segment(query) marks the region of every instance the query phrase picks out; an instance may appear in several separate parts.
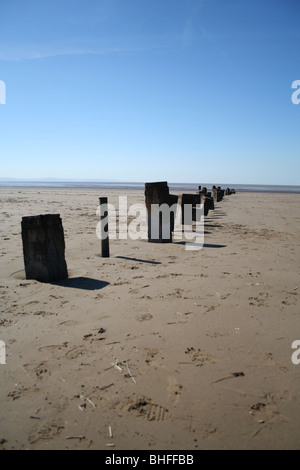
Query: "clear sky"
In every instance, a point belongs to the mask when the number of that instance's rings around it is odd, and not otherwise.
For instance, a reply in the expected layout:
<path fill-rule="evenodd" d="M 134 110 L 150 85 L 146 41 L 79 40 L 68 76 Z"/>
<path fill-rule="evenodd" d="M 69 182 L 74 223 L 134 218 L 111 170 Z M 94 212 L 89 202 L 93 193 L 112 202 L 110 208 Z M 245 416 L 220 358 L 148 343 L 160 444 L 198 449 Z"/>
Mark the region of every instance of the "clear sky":
<path fill-rule="evenodd" d="M 0 0 L 0 80 L 6 84 L 6 103 L 0 105 L 0 177 L 34 178 L 49 177 L 98 180 L 145 181 L 166 180 L 170 182 L 200 183 L 273 184 L 300 185 L 300 104 L 292 103 L 292 83 L 300 78 L 300 0 Z"/>

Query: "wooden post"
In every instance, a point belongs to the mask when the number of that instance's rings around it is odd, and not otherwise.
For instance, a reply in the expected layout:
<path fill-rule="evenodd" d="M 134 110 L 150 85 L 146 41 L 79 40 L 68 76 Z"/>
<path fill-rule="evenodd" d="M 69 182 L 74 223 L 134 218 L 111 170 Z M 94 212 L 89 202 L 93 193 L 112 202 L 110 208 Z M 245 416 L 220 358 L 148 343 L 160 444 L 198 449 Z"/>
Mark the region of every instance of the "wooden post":
<path fill-rule="evenodd" d="M 99 198 L 100 208 L 100 216 L 101 238 L 101 256 L 104 257 L 110 257 L 109 244 L 108 220 L 108 201 L 107 197 L 101 197 Z"/>
<path fill-rule="evenodd" d="M 193 221 L 197 221 L 198 217 L 197 216 L 197 211 L 196 206 L 201 204 L 201 193 L 197 194 L 182 193 L 180 197 L 180 201 L 182 212 L 182 225 L 192 225 Z M 190 214 L 187 210 L 186 211 L 185 205 L 192 205 L 192 210 Z"/>
<path fill-rule="evenodd" d="M 223 191 L 219 185 L 216 189 L 217 189 L 217 202 L 223 201 L 222 200 L 224 196 L 224 189 Z"/>
<path fill-rule="evenodd" d="M 210 197 L 206 196 L 204 196 L 202 200 L 200 201 L 204 203 L 204 215 L 207 216 L 209 212 L 209 210 L 214 210 L 214 199 Z"/>
<path fill-rule="evenodd" d="M 172 223 L 170 212 L 168 214 L 159 209 L 160 205 L 165 210 L 167 206 L 170 207 L 170 201 L 169 188 L 167 182 L 155 182 L 151 183 L 145 183 L 145 199 L 148 216 L 148 241 L 155 243 L 172 243 Z"/>
<path fill-rule="evenodd" d="M 44 215 L 25 217 L 21 218 L 23 249 L 26 279 L 33 279 L 42 282 L 53 282 L 62 280 L 68 277 L 67 266 L 65 259 L 65 249 L 64 232 L 60 215 Z"/>
<path fill-rule="evenodd" d="M 176 206 L 175 206 L 177 210 L 177 207 L 179 197 L 176 195 L 170 194 L 169 197 L 169 203 L 170 207 L 174 207 L 175 204 Z M 175 211 L 171 211 L 170 215 L 171 231 L 172 232 L 174 231 L 175 225 L 176 213 L 176 209 Z"/>

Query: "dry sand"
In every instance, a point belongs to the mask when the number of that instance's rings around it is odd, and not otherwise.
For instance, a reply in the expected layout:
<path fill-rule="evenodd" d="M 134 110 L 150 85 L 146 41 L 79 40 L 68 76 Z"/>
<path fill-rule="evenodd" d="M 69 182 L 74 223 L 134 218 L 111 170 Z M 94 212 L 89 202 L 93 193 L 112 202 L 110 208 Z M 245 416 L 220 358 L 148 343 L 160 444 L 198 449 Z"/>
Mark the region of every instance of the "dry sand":
<path fill-rule="evenodd" d="M 300 447 L 300 380 L 300 366 L 292 363 L 292 342 L 300 338 L 298 299 L 299 291 L 300 195 L 280 194 L 239 193 L 225 198 L 205 219 L 205 245 L 200 251 L 186 251 L 183 243 L 152 244 L 139 240 L 111 240 L 111 258 L 100 258 L 100 243 L 95 233 L 97 222 L 96 209 L 99 196 L 108 196 L 111 203 L 118 204 L 118 195 L 127 195 L 124 191 L 110 191 L 51 189 L 2 189 L 0 193 L 1 206 L 0 285 L 1 304 L 0 317 L 0 339 L 6 343 L 7 365 L 0 365 L 0 449 L 104 449 L 108 452 L 120 450 L 271 449 L 295 449 Z M 69 280 L 56 284 L 46 284 L 25 280 L 20 229 L 21 216 L 58 212 L 64 222 Z M 129 204 L 144 201 L 143 191 L 128 191 Z"/>

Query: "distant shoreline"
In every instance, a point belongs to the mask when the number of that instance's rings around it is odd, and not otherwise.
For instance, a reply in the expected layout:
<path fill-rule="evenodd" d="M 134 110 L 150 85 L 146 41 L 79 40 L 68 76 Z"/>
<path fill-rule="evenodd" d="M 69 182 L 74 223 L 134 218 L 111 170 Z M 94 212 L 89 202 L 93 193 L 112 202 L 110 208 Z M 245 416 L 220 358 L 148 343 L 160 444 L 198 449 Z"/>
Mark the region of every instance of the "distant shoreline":
<path fill-rule="evenodd" d="M 64 189 L 113 189 L 144 190 L 144 183 L 120 182 L 97 182 L 45 181 L 23 181 L 0 181 L 0 188 L 18 188 L 23 189 L 27 188 Z M 262 185 L 228 184 L 224 184 L 214 183 L 226 189 L 228 187 L 237 191 L 246 192 L 258 192 L 262 193 L 266 192 L 281 193 L 287 193 L 300 194 L 300 186 L 290 185 L 292 186 L 282 185 Z M 169 183 L 170 190 L 193 191 L 198 190 L 198 184 L 184 183 Z M 206 186 L 210 191 L 212 184 L 210 183 L 203 183 L 202 187 Z"/>

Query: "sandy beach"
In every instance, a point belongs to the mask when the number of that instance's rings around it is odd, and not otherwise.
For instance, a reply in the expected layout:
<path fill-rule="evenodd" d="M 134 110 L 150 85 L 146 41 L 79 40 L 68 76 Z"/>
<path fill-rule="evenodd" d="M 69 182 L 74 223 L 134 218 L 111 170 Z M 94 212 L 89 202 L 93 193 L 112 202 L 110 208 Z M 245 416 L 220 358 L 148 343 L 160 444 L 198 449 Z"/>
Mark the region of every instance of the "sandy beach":
<path fill-rule="evenodd" d="M 117 206 L 119 195 L 127 195 L 129 204 L 144 202 L 144 191 L 97 190 L 1 188 L 0 292 L 0 340 L 6 344 L 6 364 L 0 365 L 0 449 L 102 449 L 108 452 L 128 450 L 273 449 L 300 449 L 300 366 L 292 362 L 292 343 L 300 338 L 299 324 L 300 194 L 239 193 L 224 198 L 205 219 L 204 247 L 200 250 L 186 251 L 184 243 L 155 244 L 142 240 L 110 240 L 110 258 L 100 258 L 100 241 L 96 235 L 98 197 L 108 196 L 109 202 Z M 48 213 L 60 214 L 64 227 L 69 278 L 53 285 L 25 279 L 21 233 L 21 217 Z"/>

